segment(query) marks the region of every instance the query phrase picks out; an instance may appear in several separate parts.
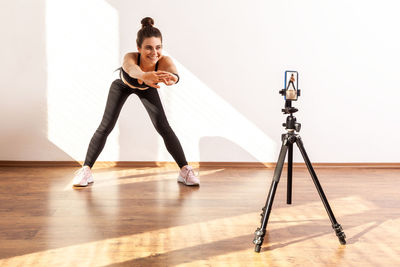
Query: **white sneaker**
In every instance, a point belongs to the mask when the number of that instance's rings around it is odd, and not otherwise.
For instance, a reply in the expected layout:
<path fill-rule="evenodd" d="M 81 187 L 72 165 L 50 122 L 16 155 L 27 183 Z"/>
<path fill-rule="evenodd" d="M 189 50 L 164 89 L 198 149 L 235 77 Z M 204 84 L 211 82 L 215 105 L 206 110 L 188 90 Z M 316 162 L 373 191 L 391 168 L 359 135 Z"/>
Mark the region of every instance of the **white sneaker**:
<path fill-rule="evenodd" d="M 182 167 L 181 171 L 180 169 L 179 175 L 177 180 L 182 183 L 186 185 L 192 186 L 196 185 L 200 185 L 200 181 L 198 177 L 194 174 L 193 169 L 190 165 L 185 165 L 187 166 Z"/>
<path fill-rule="evenodd" d="M 94 182 L 93 176 L 91 170 L 89 166 L 84 166 L 75 172 L 75 176 L 73 180 L 73 186 L 76 187 L 85 187 L 89 184 Z"/>

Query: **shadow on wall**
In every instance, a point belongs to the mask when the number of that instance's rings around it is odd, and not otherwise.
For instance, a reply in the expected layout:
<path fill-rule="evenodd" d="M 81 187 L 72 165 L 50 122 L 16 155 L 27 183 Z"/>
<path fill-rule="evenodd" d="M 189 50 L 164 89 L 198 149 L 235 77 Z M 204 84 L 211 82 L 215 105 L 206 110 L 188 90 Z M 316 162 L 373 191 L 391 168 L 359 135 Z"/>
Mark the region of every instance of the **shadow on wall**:
<path fill-rule="evenodd" d="M 18 1 L 1 4 L 0 16 L 3 23 L 2 30 L 2 48 L 0 52 L 0 57 L 3 63 L 0 70 L 4 78 L 0 79 L 0 83 L 2 104 L 0 108 L 2 114 L 0 123 L 2 127 L 0 134 L 0 160 L 71 160 L 75 160 L 48 139 L 47 125 L 48 121 L 47 98 L 47 77 L 46 32 L 46 0 L 32 1 Z"/>

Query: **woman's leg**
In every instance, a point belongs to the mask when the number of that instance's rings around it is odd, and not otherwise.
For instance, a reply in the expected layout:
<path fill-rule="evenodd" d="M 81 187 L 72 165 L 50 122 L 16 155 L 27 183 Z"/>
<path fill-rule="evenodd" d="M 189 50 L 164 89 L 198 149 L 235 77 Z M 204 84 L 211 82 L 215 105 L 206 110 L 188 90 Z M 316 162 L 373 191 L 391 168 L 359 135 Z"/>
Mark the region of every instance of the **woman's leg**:
<path fill-rule="evenodd" d="M 150 88 L 146 90 L 135 90 L 134 93 L 138 95 L 140 99 L 147 111 L 156 130 L 162 137 L 164 141 L 166 147 L 168 151 L 172 156 L 180 168 L 188 164 L 187 163 L 183 150 L 179 141 L 177 137 L 172 129 L 169 124 L 164 111 L 157 89 L 153 88 Z"/>
<path fill-rule="evenodd" d="M 133 91 L 128 87 L 119 79 L 116 79 L 111 85 L 104 114 L 101 122 L 98 128 L 94 134 L 90 142 L 86 156 L 85 160 L 84 165 L 89 166 L 91 169 L 96 160 L 103 149 L 107 138 L 113 129 L 115 125 L 121 110 L 127 98 Z"/>

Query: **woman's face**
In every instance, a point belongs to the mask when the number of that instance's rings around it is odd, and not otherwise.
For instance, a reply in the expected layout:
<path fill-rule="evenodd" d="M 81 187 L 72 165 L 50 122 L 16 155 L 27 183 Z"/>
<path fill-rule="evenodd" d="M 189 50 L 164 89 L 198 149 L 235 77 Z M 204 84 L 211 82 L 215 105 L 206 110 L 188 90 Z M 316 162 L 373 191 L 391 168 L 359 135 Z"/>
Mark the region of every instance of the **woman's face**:
<path fill-rule="evenodd" d="M 138 50 L 141 55 L 141 59 L 145 60 L 146 62 L 154 64 L 161 58 L 162 54 L 162 46 L 161 39 L 158 37 L 148 37 L 150 38 L 145 38 L 143 42 L 141 47 L 138 47 Z"/>

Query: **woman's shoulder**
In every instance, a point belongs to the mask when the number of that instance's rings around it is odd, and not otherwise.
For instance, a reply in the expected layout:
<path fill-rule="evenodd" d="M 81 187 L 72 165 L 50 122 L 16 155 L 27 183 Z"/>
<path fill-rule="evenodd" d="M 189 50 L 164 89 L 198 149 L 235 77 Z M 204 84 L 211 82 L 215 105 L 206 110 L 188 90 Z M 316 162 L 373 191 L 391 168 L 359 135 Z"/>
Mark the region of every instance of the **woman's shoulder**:
<path fill-rule="evenodd" d="M 166 55 L 162 55 L 162 56 L 159 61 L 168 61 L 166 62 L 171 61 L 172 61 L 171 57 Z"/>
<path fill-rule="evenodd" d="M 137 52 L 129 52 L 125 54 L 124 57 L 124 61 L 129 61 L 133 60 L 136 64 L 138 58 L 138 54 L 140 53 Z"/>
<path fill-rule="evenodd" d="M 164 55 L 159 59 L 158 63 L 160 67 L 161 66 L 167 66 L 171 64 L 172 62 L 173 64 L 172 58 L 168 56 Z"/>
<path fill-rule="evenodd" d="M 124 55 L 127 56 L 128 55 L 132 56 L 136 56 L 140 53 L 136 52 L 128 52 Z"/>

